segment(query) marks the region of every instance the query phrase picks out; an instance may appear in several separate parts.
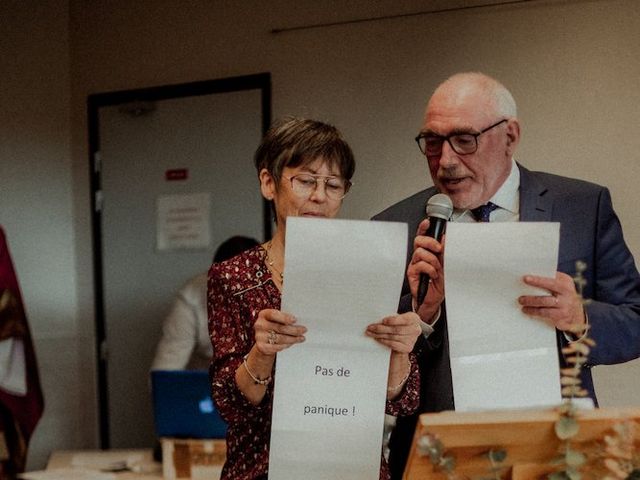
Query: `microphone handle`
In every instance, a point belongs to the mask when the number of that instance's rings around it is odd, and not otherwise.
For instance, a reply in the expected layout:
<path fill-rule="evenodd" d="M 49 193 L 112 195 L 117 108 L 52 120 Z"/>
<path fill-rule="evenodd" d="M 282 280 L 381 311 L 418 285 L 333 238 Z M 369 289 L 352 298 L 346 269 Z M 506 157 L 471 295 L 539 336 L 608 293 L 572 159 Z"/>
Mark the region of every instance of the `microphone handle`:
<path fill-rule="evenodd" d="M 440 242 L 446 226 L 446 220 L 438 217 L 429 217 L 430 223 L 429 227 L 426 232 L 425 235 L 433 238 Z M 429 274 L 424 273 L 420 275 L 417 298 L 417 309 L 423 303 L 427 293 L 430 280 Z"/>

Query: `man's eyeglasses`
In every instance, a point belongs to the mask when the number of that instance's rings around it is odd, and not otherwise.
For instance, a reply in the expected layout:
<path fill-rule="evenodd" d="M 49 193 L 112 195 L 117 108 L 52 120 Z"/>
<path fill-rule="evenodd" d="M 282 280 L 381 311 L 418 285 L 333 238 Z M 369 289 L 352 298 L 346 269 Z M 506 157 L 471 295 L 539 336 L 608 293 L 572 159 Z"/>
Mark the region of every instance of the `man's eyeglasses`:
<path fill-rule="evenodd" d="M 477 151 L 478 145 L 478 137 L 484 133 L 503 123 L 508 121 L 508 119 L 503 119 L 476 133 L 454 133 L 447 136 L 442 136 L 431 133 L 421 133 L 415 137 L 415 141 L 417 142 L 421 152 L 427 156 L 439 156 L 442 152 L 443 142 L 447 141 L 456 154 L 463 155 L 471 154 Z"/>
<path fill-rule="evenodd" d="M 285 177 L 290 181 L 293 192 L 300 197 L 309 198 L 318 187 L 319 180 L 324 183 L 326 197 L 332 200 L 340 200 L 344 198 L 352 185 L 350 181 L 340 177 L 323 175 L 309 174 L 304 173 L 289 177 Z"/>

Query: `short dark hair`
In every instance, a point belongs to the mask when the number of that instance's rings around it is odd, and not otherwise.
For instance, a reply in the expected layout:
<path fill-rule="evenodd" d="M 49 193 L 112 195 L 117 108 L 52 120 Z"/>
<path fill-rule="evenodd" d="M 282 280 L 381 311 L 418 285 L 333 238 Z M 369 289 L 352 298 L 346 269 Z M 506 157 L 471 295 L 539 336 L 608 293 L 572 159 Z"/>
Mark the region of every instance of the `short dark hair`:
<path fill-rule="evenodd" d="M 258 245 L 260 243 L 253 238 L 242 236 L 232 236 L 219 245 L 214 255 L 213 262 L 216 263 L 229 259 L 248 249 Z"/>
<path fill-rule="evenodd" d="M 254 159 L 258 175 L 262 169 L 266 169 L 278 184 L 280 180 L 284 167 L 296 167 L 310 163 L 321 157 L 332 166 L 337 166 L 341 176 L 348 180 L 352 179 L 355 169 L 355 159 L 351 149 L 337 128 L 332 125 L 317 120 L 289 117 L 274 123 L 265 135 L 255 154 Z"/>

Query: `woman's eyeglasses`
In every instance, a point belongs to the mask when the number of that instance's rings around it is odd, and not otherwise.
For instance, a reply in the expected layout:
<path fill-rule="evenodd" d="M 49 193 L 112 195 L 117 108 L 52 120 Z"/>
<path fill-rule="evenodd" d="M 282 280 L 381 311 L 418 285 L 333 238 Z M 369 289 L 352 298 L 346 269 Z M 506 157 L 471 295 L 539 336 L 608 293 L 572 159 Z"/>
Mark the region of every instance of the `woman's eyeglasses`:
<path fill-rule="evenodd" d="M 291 183 L 292 190 L 300 197 L 309 198 L 318 187 L 318 182 L 324 183 L 324 188 L 326 196 L 332 200 L 340 200 L 344 198 L 352 185 L 350 181 L 340 177 L 304 173 L 295 175 L 290 177 L 286 177 Z"/>

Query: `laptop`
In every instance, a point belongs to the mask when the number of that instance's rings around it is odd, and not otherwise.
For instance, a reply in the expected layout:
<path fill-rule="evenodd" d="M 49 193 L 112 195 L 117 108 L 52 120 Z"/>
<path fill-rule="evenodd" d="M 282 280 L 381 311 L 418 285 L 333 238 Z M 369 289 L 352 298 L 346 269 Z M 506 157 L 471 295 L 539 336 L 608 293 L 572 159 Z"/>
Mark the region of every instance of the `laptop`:
<path fill-rule="evenodd" d="M 216 409 L 211 398 L 208 372 L 203 370 L 152 370 L 151 374 L 153 405 L 156 437 L 163 437 L 209 439 L 224 438 L 226 434 L 227 426 Z"/>

